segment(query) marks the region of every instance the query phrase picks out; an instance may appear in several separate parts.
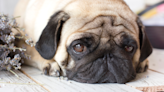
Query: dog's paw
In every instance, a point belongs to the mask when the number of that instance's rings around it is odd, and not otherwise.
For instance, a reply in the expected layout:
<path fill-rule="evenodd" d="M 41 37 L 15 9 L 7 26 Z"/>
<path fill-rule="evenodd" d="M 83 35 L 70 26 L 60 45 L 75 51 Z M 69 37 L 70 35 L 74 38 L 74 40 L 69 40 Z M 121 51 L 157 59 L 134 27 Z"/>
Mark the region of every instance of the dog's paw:
<path fill-rule="evenodd" d="M 136 72 L 139 73 L 145 72 L 148 68 L 148 63 L 149 65 L 148 60 L 144 60 L 146 61 L 141 62 L 139 66 L 137 67 Z"/>
<path fill-rule="evenodd" d="M 57 62 L 47 62 L 49 63 L 43 65 L 45 65 L 43 68 L 43 72 L 46 76 L 47 75 L 55 77 L 59 77 L 61 75 L 59 65 L 58 66 Z"/>

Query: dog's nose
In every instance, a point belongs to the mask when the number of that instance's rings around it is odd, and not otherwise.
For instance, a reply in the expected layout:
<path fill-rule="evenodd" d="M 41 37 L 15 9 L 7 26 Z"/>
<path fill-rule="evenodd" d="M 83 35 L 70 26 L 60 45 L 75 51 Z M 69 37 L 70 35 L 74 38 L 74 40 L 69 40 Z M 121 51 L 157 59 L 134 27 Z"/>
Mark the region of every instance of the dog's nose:
<path fill-rule="evenodd" d="M 104 55 L 103 60 L 110 61 L 113 59 L 113 54 L 109 53 L 108 53 Z"/>
<path fill-rule="evenodd" d="M 113 58 L 113 54 L 108 54 L 109 56 L 109 58 Z"/>

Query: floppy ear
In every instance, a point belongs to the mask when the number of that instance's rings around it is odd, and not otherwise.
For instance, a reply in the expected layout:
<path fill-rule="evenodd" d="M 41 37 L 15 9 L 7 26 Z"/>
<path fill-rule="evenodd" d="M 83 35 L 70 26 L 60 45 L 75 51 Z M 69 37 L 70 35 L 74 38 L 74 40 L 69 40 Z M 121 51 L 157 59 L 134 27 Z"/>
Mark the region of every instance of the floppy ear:
<path fill-rule="evenodd" d="M 149 41 L 145 32 L 145 28 L 141 21 L 139 17 L 137 19 L 137 23 L 139 28 L 139 32 L 140 46 L 140 60 L 138 61 L 143 62 L 152 52 L 152 47 Z"/>
<path fill-rule="evenodd" d="M 48 23 L 42 33 L 40 37 L 38 42 L 37 42 L 35 47 L 36 49 L 40 54 L 43 58 L 48 59 L 52 59 L 54 56 L 55 55 L 59 40 L 60 40 L 60 37 L 63 24 L 69 19 L 69 15 L 64 12 L 60 11 L 58 12 L 51 16 L 51 17 Z"/>

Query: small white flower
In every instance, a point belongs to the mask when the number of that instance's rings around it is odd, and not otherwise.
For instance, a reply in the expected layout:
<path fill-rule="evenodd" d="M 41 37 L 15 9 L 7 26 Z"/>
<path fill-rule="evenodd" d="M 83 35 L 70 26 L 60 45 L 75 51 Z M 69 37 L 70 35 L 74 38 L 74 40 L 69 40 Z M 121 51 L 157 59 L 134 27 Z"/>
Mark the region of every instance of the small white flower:
<path fill-rule="evenodd" d="M 16 38 L 12 35 L 5 35 L 5 40 L 7 44 L 8 44 L 14 40 Z"/>
<path fill-rule="evenodd" d="M 24 28 L 20 28 L 20 30 L 24 32 L 26 30 Z M 26 35 L 25 34 L 25 36 L 26 36 Z"/>
<path fill-rule="evenodd" d="M 19 60 L 21 59 L 20 55 L 18 54 L 17 53 L 14 57 L 14 59 Z"/>
<path fill-rule="evenodd" d="M 28 34 L 25 34 L 25 36 L 28 36 Z"/>
<path fill-rule="evenodd" d="M 13 43 L 9 45 L 9 48 L 12 49 L 14 48 L 14 44 Z"/>
<path fill-rule="evenodd" d="M 5 21 L 7 19 L 5 18 L 7 17 L 3 16 L 1 17 L 2 21 Z"/>
<path fill-rule="evenodd" d="M 0 23 L 0 29 L 4 30 L 6 27 L 6 25 L 2 23 Z"/>
<path fill-rule="evenodd" d="M 16 50 L 15 48 L 12 49 L 14 53 Z"/>

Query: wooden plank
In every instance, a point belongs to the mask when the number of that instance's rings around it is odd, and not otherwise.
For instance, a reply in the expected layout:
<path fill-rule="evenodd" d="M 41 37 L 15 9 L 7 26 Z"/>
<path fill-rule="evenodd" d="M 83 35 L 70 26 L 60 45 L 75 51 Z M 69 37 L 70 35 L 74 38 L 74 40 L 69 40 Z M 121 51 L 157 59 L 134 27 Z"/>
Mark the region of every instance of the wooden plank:
<path fill-rule="evenodd" d="M 51 77 L 43 75 L 41 75 L 41 71 L 35 68 L 27 66 L 23 66 L 22 69 L 25 73 L 36 81 L 41 84 L 43 84 L 44 87 L 52 92 L 80 92 L 142 92 L 140 91 L 135 89 L 125 85 L 126 84 L 90 84 L 74 82 L 75 81 L 60 80 L 59 78 L 55 77 Z"/>
<path fill-rule="evenodd" d="M 11 73 L 7 71 L 0 71 L 0 92 L 49 92 L 43 88 L 38 84 L 37 84 L 32 80 L 25 75 L 21 72 L 17 70 L 13 71 L 19 76 L 19 78 L 14 75 Z"/>
<path fill-rule="evenodd" d="M 149 69 L 157 71 L 161 73 L 164 73 L 164 50 L 160 49 L 153 49 L 153 53 L 151 55 L 148 59 L 149 59 Z"/>
<path fill-rule="evenodd" d="M 154 92 L 161 91 L 159 92 L 164 91 L 164 74 L 162 74 L 149 70 L 147 72 L 138 74 L 137 75 L 136 79 L 130 82 L 126 83 L 127 85 L 142 91 L 147 92 Z"/>
<path fill-rule="evenodd" d="M 41 75 L 41 71 L 38 70 L 34 68 L 26 66 L 25 65 L 22 69 L 25 73 L 36 81 L 42 84 L 44 84 L 43 86 L 47 89 L 51 91 L 63 92 L 67 91 L 68 92 L 77 92 L 79 91 L 88 92 L 92 91 L 97 92 L 101 91 L 102 92 L 110 91 L 111 92 L 123 92 L 123 90 L 129 92 L 134 92 L 138 90 L 133 91 L 131 91 L 135 89 L 132 89 L 124 85 L 118 84 L 89 84 L 79 83 L 72 81 L 68 81 L 57 79 L 59 78 L 44 76 L 46 75 Z M 162 73 L 164 73 L 164 69 L 163 64 L 164 66 L 164 60 L 163 58 L 164 54 L 164 50 L 162 50 L 154 49 L 152 54 L 149 58 L 150 64 L 149 62 L 149 67 L 151 70 L 146 71 L 148 72 L 137 74 L 137 75 L 136 79 L 126 84 L 127 85 L 129 86 L 145 92 L 149 92 L 164 91 L 164 74 L 159 74 Z M 158 71 L 159 72 L 153 72 L 156 71 Z M 150 71 L 153 70 L 155 70 L 154 71 Z"/>

